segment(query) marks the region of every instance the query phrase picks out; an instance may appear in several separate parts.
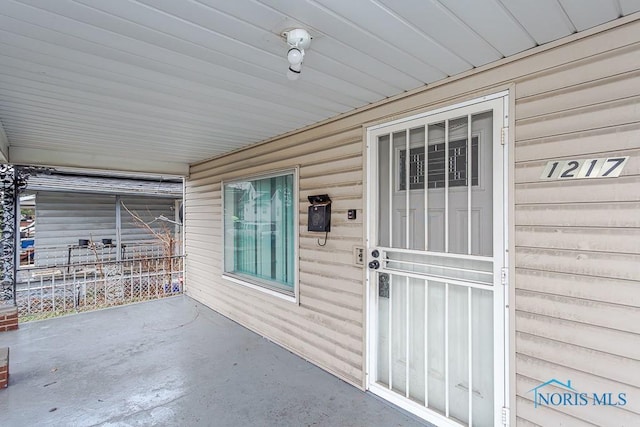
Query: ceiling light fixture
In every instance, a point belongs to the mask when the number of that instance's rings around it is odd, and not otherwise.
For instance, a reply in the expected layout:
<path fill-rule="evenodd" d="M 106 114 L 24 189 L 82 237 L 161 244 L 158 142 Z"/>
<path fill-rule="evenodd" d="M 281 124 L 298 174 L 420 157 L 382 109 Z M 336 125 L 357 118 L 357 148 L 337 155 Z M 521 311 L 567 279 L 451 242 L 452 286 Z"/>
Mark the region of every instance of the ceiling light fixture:
<path fill-rule="evenodd" d="M 287 54 L 287 58 L 290 65 L 287 71 L 287 78 L 290 80 L 297 80 L 300 76 L 302 68 L 302 64 L 305 54 L 305 49 L 310 48 L 311 37 L 307 31 L 303 29 L 294 29 L 283 33 L 283 35 L 289 47 Z"/>

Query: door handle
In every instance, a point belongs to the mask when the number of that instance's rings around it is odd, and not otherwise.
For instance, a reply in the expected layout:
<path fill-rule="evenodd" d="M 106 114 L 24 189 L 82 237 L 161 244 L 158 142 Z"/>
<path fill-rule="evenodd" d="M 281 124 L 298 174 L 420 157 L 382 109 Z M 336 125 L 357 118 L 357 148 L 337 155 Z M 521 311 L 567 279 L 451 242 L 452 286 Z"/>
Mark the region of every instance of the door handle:
<path fill-rule="evenodd" d="M 380 266 L 380 264 L 378 260 L 374 260 L 370 262 L 369 263 L 368 265 L 370 269 L 374 269 L 374 270 L 379 268 Z"/>

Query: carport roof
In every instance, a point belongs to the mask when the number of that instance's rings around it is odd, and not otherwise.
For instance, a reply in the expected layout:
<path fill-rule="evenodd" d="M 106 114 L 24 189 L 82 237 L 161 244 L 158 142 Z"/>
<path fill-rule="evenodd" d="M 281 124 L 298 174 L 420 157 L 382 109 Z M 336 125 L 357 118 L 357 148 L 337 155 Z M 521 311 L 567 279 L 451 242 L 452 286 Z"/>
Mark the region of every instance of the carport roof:
<path fill-rule="evenodd" d="M 172 198 L 179 199 L 183 197 L 183 185 L 181 179 L 157 177 L 145 177 L 107 176 L 81 174 L 59 173 L 55 172 L 47 174 L 33 174 L 28 181 L 27 192 L 42 191 L 101 194 L 147 196 Z"/>
<path fill-rule="evenodd" d="M 389 0 L 262 0 L 258 1 L 174 0 L 84 0 L 68 1 L 8 0 L 0 2 L 0 142 L 10 162 L 184 174 L 188 164 L 308 126 L 567 36 L 640 11 L 639 0 L 433 0 L 429 1 Z M 305 56 L 301 80 L 287 81 L 287 46 L 281 32 L 298 27 L 306 28 L 314 39 Z"/>

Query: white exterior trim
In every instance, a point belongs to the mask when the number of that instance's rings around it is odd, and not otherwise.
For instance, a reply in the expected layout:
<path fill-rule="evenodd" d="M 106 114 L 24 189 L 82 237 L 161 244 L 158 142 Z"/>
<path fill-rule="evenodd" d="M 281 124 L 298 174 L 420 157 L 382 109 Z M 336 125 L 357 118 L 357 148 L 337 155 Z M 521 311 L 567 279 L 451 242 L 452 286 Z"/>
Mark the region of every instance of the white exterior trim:
<path fill-rule="evenodd" d="M 493 165 L 501 164 L 503 169 L 499 172 L 502 176 L 501 189 L 494 184 L 493 205 L 494 218 L 493 223 L 495 247 L 493 259 L 500 262 L 494 262 L 494 294 L 493 325 L 502 325 L 502 339 L 496 341 L 494 332 L 494 422 L 496 426 L 502 425 L 502 415 L 504 408 L 509 406 L 510 351 L 509 344 L 509 283 L 501 284 L 501 272 L 509 267 L 508 251 L 509 209 L 508 191 L 510 187 L 508 140 L 502 145 L 496 145 L 504 149 L 493 149 Z M 373 236 L 372 231 L 377 229 L 377 210 L 375 205 L 378 179 L 372 176 L 372 170 L 377 171 L 371 164 L 377 160 L 377 155 L 372 154 L 372 138 L 376 131 L 382 129 L 389 134 L 405 128 L 408 122 L 456 110 L 461 116 L 470 112 L 475 105 L 492 101 L 494 111 L 493 140 L 502 138 L 502 129 L 509 126 L 509 89 L 500 92 L 384 123 L 374 125 L 366 128 L 366 204 L 369 214 L 365 220 L 366 246 L 368 252 L 373 246 L 370 240 Z M 371 373 L 376 369 L 376 354 L 377 342 L 373 311 L 374 291 L 370 273 L 365 270 L 365 388 L 396 405 L 440 426 L 460 426 L 461 424 L 409 399 L 405 399 L 372 381 Z M 488 259 L 477 255 L 477 259 Z M 393 251 L 403 251 L 401 248 Z"/>

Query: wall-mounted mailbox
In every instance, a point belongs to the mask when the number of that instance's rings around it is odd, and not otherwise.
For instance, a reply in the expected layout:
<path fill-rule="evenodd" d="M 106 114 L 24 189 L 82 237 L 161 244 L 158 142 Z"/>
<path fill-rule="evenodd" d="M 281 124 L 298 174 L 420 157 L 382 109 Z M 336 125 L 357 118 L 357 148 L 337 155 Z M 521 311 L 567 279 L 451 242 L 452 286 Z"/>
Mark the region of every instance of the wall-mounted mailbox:
<path fill-rule="evenodd" d="M 321 195 L 308 196 L 309 203 L 311 204 L 308 209 L 308 231 L 317 232 L 330 232 L 331 206 L 331 200 L 327 194 Z"/>

